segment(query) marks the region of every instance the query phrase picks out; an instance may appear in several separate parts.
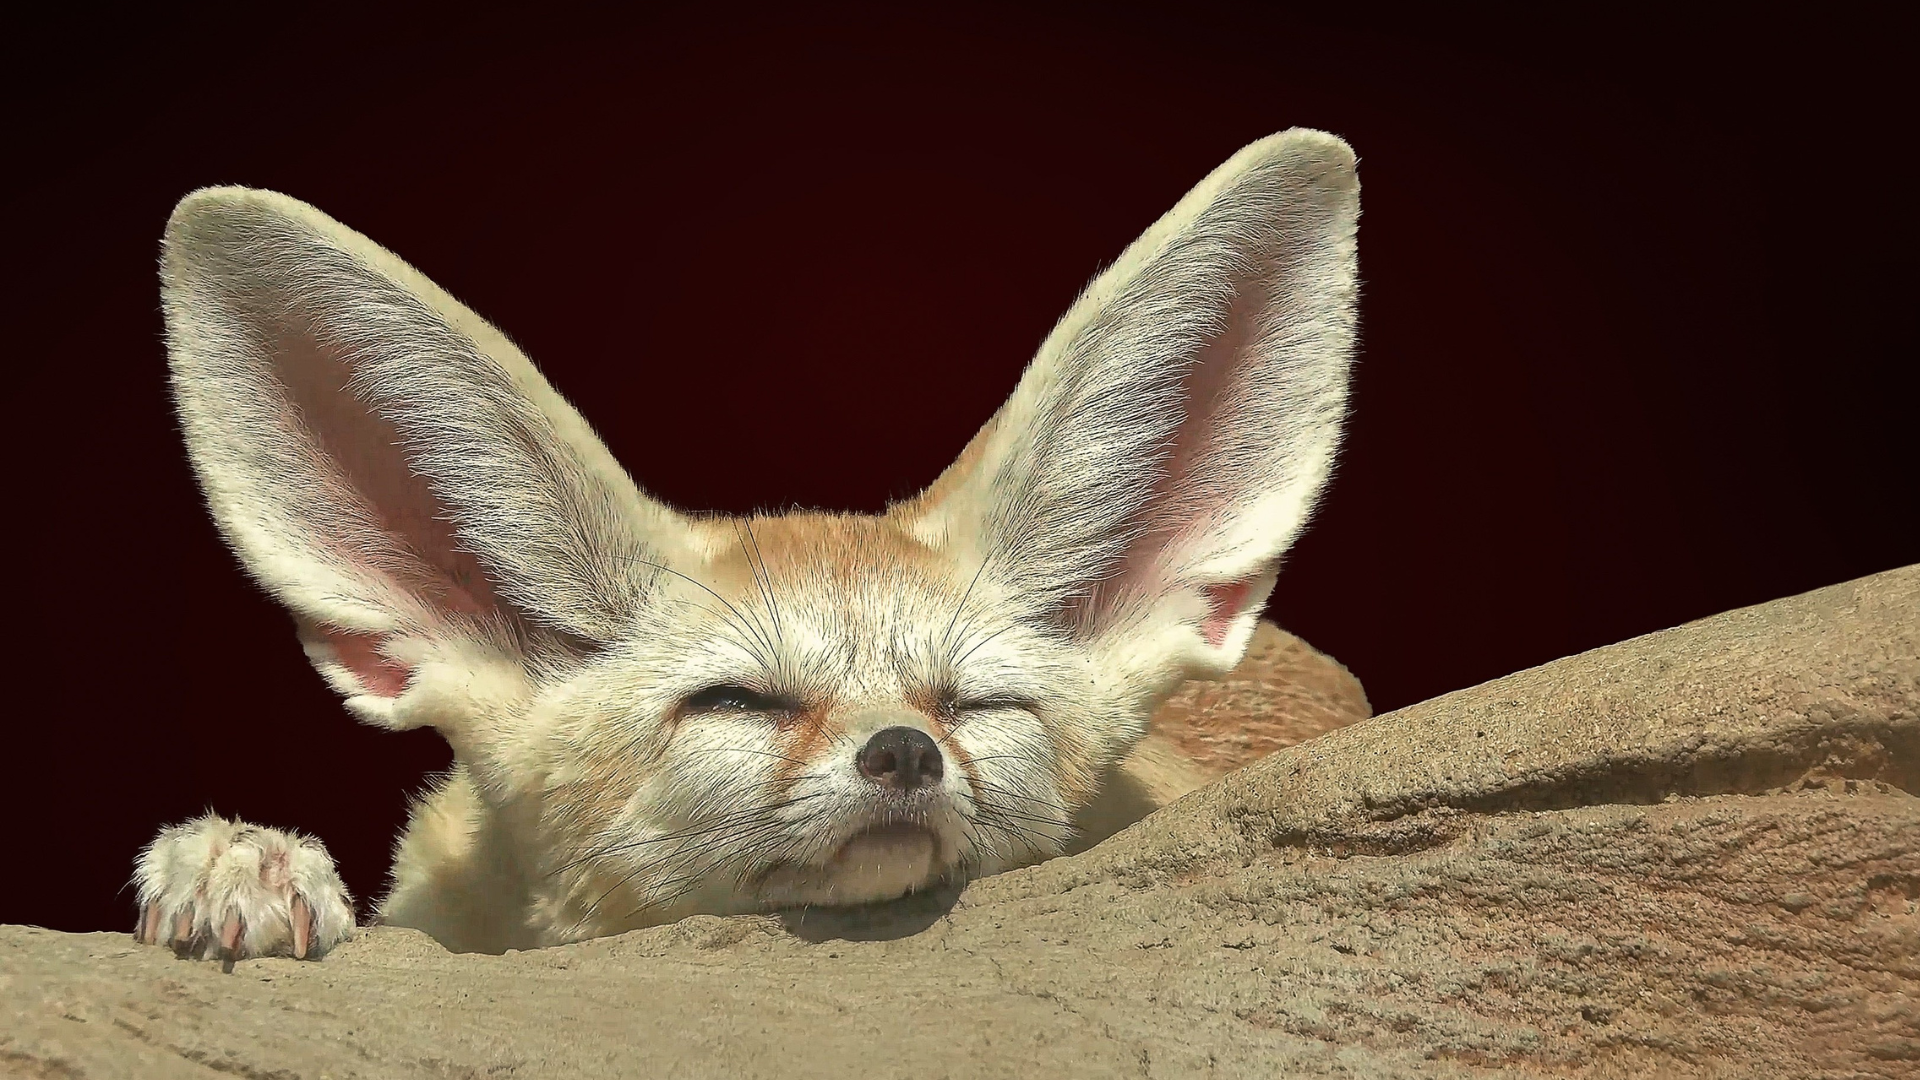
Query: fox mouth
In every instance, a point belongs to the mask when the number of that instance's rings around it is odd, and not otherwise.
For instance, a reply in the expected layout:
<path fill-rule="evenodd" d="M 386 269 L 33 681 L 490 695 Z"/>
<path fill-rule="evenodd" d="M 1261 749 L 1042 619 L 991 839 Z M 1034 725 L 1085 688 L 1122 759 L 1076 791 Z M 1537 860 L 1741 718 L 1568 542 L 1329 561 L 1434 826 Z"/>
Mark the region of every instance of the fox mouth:
<path fill-rule="evenodd" d="M 883 864 L 918 861 L 933 862 L 937 853 L 938 838 L 931 828 L 914 823 L 894 822 L 867 827 L 854 834 L 838 847 L 828 861 L 829 865 L 845 868 L 856 868 L 860 863 Z"/>
<path fill-rule="evenodd" d="M 946 878 L 956 857 L 936 829 L 926 824 L 896 820 L 862 827 L 837 845 L 822 859 L 783 862 L 770 867 L 760 876 L 758 892 L 763 900 L 774 906 L 805 905 L 852 905 L 894 899 L 929 887 Z"/>

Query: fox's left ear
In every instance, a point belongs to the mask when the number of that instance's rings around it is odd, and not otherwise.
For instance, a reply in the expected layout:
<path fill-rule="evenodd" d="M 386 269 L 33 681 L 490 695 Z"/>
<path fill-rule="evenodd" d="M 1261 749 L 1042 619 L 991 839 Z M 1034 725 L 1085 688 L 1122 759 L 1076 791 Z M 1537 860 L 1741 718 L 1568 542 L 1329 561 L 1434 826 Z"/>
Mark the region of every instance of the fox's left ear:
<path fill-rule="evenodd" d="M 1224 672 L 1238 662 L 1275 580 L 1281 556 L 1299 534 L 1329 476 L 1345 413 L 1357 294 L 1356 233 L 1359 204 L 1354 152 L 1328 133 L 1293 129 L 1247 146 L 1207 178 L 1090 284 L 1043 345 L 1010 399 L 931 489 L 893 511 L 922 540 L 984 570 L 1021 607 L 1023 619 L 1043 621 L 1116 654 L 1132 678 L 1163 685 L 1197 674 Z"/>

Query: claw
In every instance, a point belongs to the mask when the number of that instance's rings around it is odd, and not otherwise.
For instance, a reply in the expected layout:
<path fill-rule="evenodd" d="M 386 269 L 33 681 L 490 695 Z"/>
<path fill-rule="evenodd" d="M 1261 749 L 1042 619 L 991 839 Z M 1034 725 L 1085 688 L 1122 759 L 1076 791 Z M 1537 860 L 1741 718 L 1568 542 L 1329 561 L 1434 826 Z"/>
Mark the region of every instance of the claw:
<path fill-rule="evenodd" d="M 181 958 L 220 959 L 229 972 L 241 958 L 268 952 L 308 959 L 320 955 L 352 926 L 351 900 L 324 849 L 316 841 L 210 815 L 163 831 L 141 856 L 136 868 L 138 915 L 132 938 L 140 944 L 167 945 Z"/>
<path fill-rule="evenodd" d="M 238 912 L 232 912 L 228 916 L 221 930 L 219 941 L 219 956 L 222 962 L 223 973 L 231 973 L 236 960 L 236 949 L 243 927 Z"/>
<path fill-rule="evenodd" d="M 307 954 L 312 926 L 312 916 L 304 897 L 297 894 L 292 899 L 289 916 L 293 939 L 293 951 L 295 959 L 304 959 Z"/>

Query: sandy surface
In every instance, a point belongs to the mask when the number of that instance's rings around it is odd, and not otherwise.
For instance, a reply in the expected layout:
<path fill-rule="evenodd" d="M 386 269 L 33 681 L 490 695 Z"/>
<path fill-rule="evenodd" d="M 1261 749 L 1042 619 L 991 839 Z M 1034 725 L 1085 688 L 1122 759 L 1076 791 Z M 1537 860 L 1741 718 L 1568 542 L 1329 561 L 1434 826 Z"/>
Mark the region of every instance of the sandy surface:
<path fill-rule="evenodd" d="M 242 961 L 231 975 L 115 934 L 71 935 L 24 927 L 0 927 L 0 1075 L 42 1077 L 651 1077 L 1486 1076 L 1920 1076 L 1920 567 L 1911 567 L 1614 645 L 1330 732 L 1241 769 L 1086 853 L 972 884 L 962 895 L 855 917 L 701 919 L 581 945 L 505 956 L 452 955 L 413 931 L 374 930 L 317 962 Z"/>

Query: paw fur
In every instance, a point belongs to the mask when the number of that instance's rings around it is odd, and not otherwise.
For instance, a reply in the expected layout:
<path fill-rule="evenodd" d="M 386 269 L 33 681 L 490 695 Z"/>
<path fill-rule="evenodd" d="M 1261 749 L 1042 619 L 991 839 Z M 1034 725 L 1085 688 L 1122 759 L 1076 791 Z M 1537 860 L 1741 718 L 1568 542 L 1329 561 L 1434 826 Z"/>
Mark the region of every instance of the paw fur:
<path fill-rule="evenodd" d="M 317 957 L 350 935 L 354 927 L 351 899 L 322 843 L 294 832 L 264 828 L 210 814 L 164 829 L 138 858 L 135 876 L 141 915 L 133 937 L 141 944 L 170 944 L 180 956 L 217 957 L 226 962 L 261 956 Z"/>

